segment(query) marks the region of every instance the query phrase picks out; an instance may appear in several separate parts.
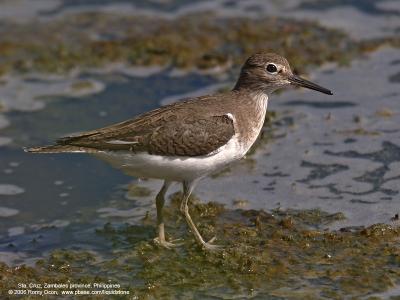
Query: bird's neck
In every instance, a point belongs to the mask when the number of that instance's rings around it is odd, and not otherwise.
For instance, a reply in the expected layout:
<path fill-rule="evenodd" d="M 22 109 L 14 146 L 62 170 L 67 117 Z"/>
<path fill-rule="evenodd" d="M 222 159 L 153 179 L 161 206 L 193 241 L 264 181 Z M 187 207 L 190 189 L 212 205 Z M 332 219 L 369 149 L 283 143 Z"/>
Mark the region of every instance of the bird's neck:
<path fill-rule="evenodd" d="M 246 97 L 243 98 L 248 100 L 246 101 L 242 101 L 245 102 L 241 104 L 254 107 L 257 109 L 265 107 L 266 108 L 267 103 L 270 92 L 263 87 L 255 84 L 252 86 L 240 85 L 243 84 L 238 81 L 238 83 L 237 83 L 232 91 L 240 94 Z"/>
<path fill-rule="evenodd" d="M 257 114 L 262 111 L 266 111 L 268 99 L 269 94 L 274 91 L 269 91 L 263 83 L 251 77 L 251 74 L 247 73 L 246 71 L 242 70 L 241 74 L 232 91 L 235 93 L 238 93 L 242 95 L 242 102 L 238 105 L 243 105 L 249 107 L 246 109 L 253 109 L 257 111 Z"/>
<path fill-rule="evenodd" d="M 235 91 L 241 91 L 239 92 L 248 91 L 253 92 L 258 94 L 268 92 L 266 91 L 265 90 L 265 86 L 261 83 L 259 81 L 255 80 L 249 76 L 245 76 L 247 75 L 242 73 L 235 85 L 233 89 Z"/>

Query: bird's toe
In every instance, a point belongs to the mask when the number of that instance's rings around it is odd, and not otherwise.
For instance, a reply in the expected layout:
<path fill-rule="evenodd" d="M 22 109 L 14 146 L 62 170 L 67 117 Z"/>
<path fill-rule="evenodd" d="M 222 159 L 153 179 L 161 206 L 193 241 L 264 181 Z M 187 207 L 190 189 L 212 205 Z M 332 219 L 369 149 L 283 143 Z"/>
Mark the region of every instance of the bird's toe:
<path fill-rule="evenodd" d="M 207 251 L 211 251 L 222 250 L 223 248 L 223 246 L 222 245 L 212 244 L 216 239 L 216 236 L 215 236 L 209 240 L 209 241 L 202 244 L 202 248 Z"/>
<path fill-rule="evenodd" d="M 154 243 L 158 246 L 165 247 L 163 248 L 170 249 L 182 246 L 183 245 L 182 241 L 181 243 L 173 243 L 175 242 L 180 240 L 181 239 L 176 239 L 169 242 L 164 239 L 159 239 L 161 238 L 157 237 L 153 239 Z"/>

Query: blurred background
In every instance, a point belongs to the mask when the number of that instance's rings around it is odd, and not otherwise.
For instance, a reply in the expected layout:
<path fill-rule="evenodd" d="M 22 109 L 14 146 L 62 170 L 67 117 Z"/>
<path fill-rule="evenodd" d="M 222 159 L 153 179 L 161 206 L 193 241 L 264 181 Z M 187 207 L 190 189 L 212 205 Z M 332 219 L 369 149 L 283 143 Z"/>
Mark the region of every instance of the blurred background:
<path fill-rule="evenodd" d="M 295 72 L 306 76 L 335 92 L 331 98 L 305 90 L 283 91 L 271 96 L 267 121 L 260 140 L 245 160 L 203 181 L 196 190 L 197 197 L 204 201 L 216 201 L 231 209 L 317 209 L 330 213 L 343 213 L 346 218 L 325 226 L 330 229 L 394 222 L 400 211 L 400 0 L 284 0 L 280 1 L 240 0 L 142 0 L 0 0 L 0 261 L 12 266 L 24 264 L 34 265 L 36 261 L 61 248 L 91 251 L 102 257 L 109 255 L 110 241 L 93 232 L 108 222 L 138 226 L 147 214 L 154 215 L 154 198 L 162 182 L 130 178 L 88 155 L 35 155 L 24 153 L 23 147 L 48 144 L 58 137 L 76 132 L 93 129 L 126 119 L 182 98 L 230 89 L 236 80 L 241 65 L 248 56 L 257 50 L 269 50 L 286 56 Z M 149 240 L 154 233 L 154 221 L 148 227 L 141 227 L 138 240 Z"/>

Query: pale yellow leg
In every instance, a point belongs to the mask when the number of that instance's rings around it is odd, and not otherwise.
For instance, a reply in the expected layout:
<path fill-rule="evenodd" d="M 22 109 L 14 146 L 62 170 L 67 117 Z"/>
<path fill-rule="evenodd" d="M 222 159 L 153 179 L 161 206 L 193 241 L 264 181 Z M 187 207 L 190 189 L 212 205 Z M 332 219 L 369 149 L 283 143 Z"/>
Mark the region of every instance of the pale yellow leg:
<path fill-rule="evenodd" d="M 163 209 L 165 201 L 165 195 L 168 189 L 171 184 L 172 183 L 168 181 L 164 181 L 164 183 L 161 189 L 157 195 L 156 198 L 157 217 L 158 235 L 154 240 L 155 243 L 166 248 L 170 248 L 179 246 L 181 244 L 176 244 L 169 242 L 166 241 L 165 236 L 165 231 L 163 217 Z"/>
<path fill-rule="evenodd" d="M 215 237 L 213 237 L 210 241 L 206 242 L 204 240 L 194 223 L 189 213 L 188 201 L 191 194 L 197 182 L 198 181 L 192 181 L 190 182 L 183 182 L 183 196 L 180 208 L 181 212 L 183 213 L 188 224 L 194 235 L 197 242 L 201 245 L 203 249 L 208 250 L 214 250 L 221 249 L 221 246 L 217 245 L 211 244 L 215 239 Z"/>

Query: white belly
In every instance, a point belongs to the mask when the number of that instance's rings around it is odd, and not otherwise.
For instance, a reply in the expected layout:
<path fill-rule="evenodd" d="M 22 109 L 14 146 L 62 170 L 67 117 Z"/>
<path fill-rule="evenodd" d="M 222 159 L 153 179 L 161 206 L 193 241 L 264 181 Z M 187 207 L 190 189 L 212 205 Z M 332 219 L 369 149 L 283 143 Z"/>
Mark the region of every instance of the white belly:
<path fill-rule="evenodd" d="M 100 152 L 96 153 L 95 156 L 110 163 L 114 167 L 122 170 L 129 175 L 141 178 L 156 178 L 174 181 L 192 180 L 203 177 L 211 173 L 218 171 L 230 163 L 243 157 L 247 151 L 238 142 L 236 135 L 225 145 L 221 147 L 213 153 L 205 156 L 193 157 L 168 156 L 152 155 L 145 153 L 134 153 L 126 151 Z"/>

